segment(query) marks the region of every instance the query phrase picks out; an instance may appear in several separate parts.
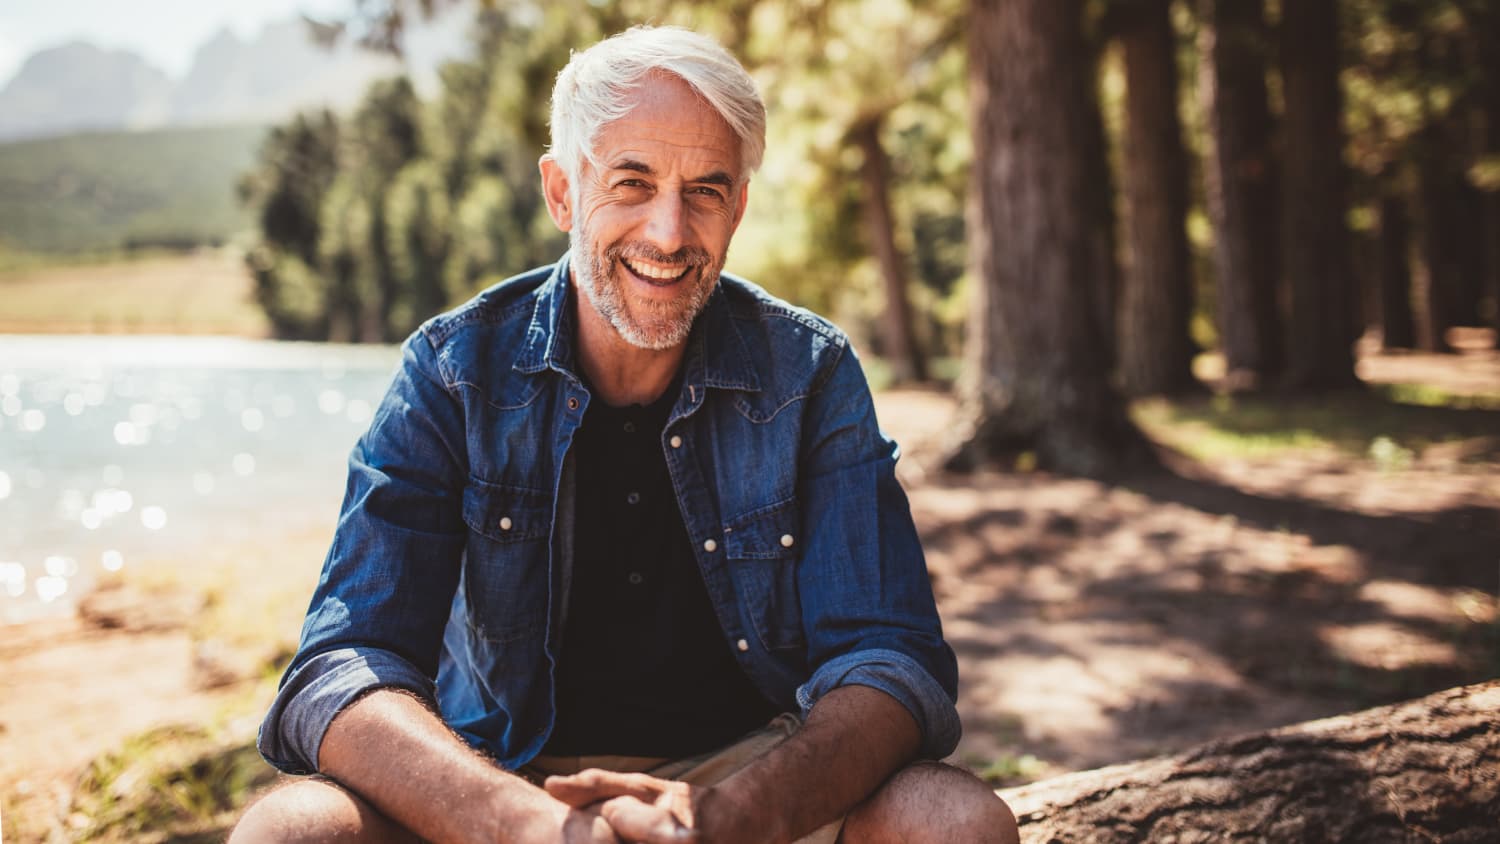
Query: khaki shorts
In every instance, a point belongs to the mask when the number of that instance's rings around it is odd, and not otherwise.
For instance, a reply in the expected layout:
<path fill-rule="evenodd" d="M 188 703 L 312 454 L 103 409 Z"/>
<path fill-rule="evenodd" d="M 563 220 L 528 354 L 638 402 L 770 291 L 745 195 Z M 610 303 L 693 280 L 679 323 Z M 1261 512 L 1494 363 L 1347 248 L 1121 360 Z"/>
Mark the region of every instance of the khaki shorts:
<path fill-rule="evenodd" d="M 721 749 L 681 759 L 627 756 L 538 756 L 517 772 L 539 785 L 547 776 L 575 774 L 590 767 L 620 772 L 645 773 L 658 778 L 705 786 L 717 784 L 795 733 L 801 727 L 801 719 L 789 712 L 778 716 L 762 728 Z M 833 844 L 837 841 L 844 821 L 839 819 L 798 840 L 795 844 Z"/>

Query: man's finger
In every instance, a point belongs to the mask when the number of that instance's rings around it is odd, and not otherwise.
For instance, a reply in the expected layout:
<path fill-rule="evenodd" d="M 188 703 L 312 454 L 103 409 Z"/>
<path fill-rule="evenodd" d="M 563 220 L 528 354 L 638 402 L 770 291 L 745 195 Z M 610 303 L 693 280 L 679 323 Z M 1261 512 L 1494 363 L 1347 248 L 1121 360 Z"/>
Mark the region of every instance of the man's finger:
<path fill-rule="evenodd" d="M 629 774 L 591 769 L 573 775 L 548 777 L 543 784 L 544 789 L 553 797 L 573 807 L 582 807 L 615 797 L 630 796 L 644 803 L 653 803 L 663 790 L 663 782 L 642 774 Z"/>
<path fill-rule="evenodd" d="M 642 844 L 681 844 L 700 840 L 697 832 L 682 825 L 668 809 L 642 801 L 632 796 L 624 796 L 608 800 L 600 807 L 600 813 L 621 838 Z"/>

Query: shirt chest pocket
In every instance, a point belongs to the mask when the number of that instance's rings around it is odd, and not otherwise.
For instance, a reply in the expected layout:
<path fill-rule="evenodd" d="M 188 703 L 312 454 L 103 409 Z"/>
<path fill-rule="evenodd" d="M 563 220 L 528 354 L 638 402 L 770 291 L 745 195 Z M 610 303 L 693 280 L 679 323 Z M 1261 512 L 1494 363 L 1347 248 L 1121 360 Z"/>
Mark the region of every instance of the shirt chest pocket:
<path fill-rule="evenodd" d="M 731 575 L 739 595 L 749 613 L 751 625 L 765 649 L 805 649 L 806 639 L 803 627 L 798 583 L 800 515 L 794 498 L 783 502 L 753 511 L 730 522 L 724 531 L 725 549 Z"/>
<path fill-rule="evenodd" d="M 542 492 L 486 482 L 471 477 L 464 491 L 463 512 L 468 531 L 468 543 L 464 566 L 464 585 L 471 632 L 477 639 L 493 643 L 540 637 L 545 633 L 549 596 L 547 577 L 552 508 L 551 498 Z"/>

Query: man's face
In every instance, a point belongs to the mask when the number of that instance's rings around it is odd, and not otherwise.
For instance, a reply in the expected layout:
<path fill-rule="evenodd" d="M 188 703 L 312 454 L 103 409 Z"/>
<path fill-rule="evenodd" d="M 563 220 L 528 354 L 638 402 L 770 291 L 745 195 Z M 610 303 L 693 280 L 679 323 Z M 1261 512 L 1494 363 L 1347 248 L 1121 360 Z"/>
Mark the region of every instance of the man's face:
<path fill-rule="evenodd" d="M 627 343 L 644 349 L 667 350 L 683 343 L 719 276 L 731 238 L 743 213 L 746 191 L 740 177 L 739 139 L 721 117 L 685 83 L 673 76 L 653 75 L 632 94 L 635 104 L 625 117 L 606 125 L 595 139 L 595 165 L 586 160 L 580 163 L 577 184 L 567 193 L 577 208 L 565 212 L 573 253 L 572 274 L 588 302 Z"/>

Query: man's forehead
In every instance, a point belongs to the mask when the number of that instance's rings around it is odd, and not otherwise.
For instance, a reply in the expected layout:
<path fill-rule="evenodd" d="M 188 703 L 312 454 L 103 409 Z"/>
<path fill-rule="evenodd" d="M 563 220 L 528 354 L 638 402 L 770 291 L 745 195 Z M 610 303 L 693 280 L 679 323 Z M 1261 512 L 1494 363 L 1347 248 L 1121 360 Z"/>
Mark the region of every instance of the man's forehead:
<path fill-rule="evenodd" d="M 599 166 L 608 169 L 624 169 L 653 174 L 670 164 L 689 164 L 703 172 L 695 175 L 710 176 L 719 171 L 734 173 L 739 167 L 740 140 L 721 115 L 686 83 L 676 77 L 660 76 L 647 79 L 627 94 L 628 110 L 620 117 L 601 126 L 593 144 L 593 157 Z"/>

